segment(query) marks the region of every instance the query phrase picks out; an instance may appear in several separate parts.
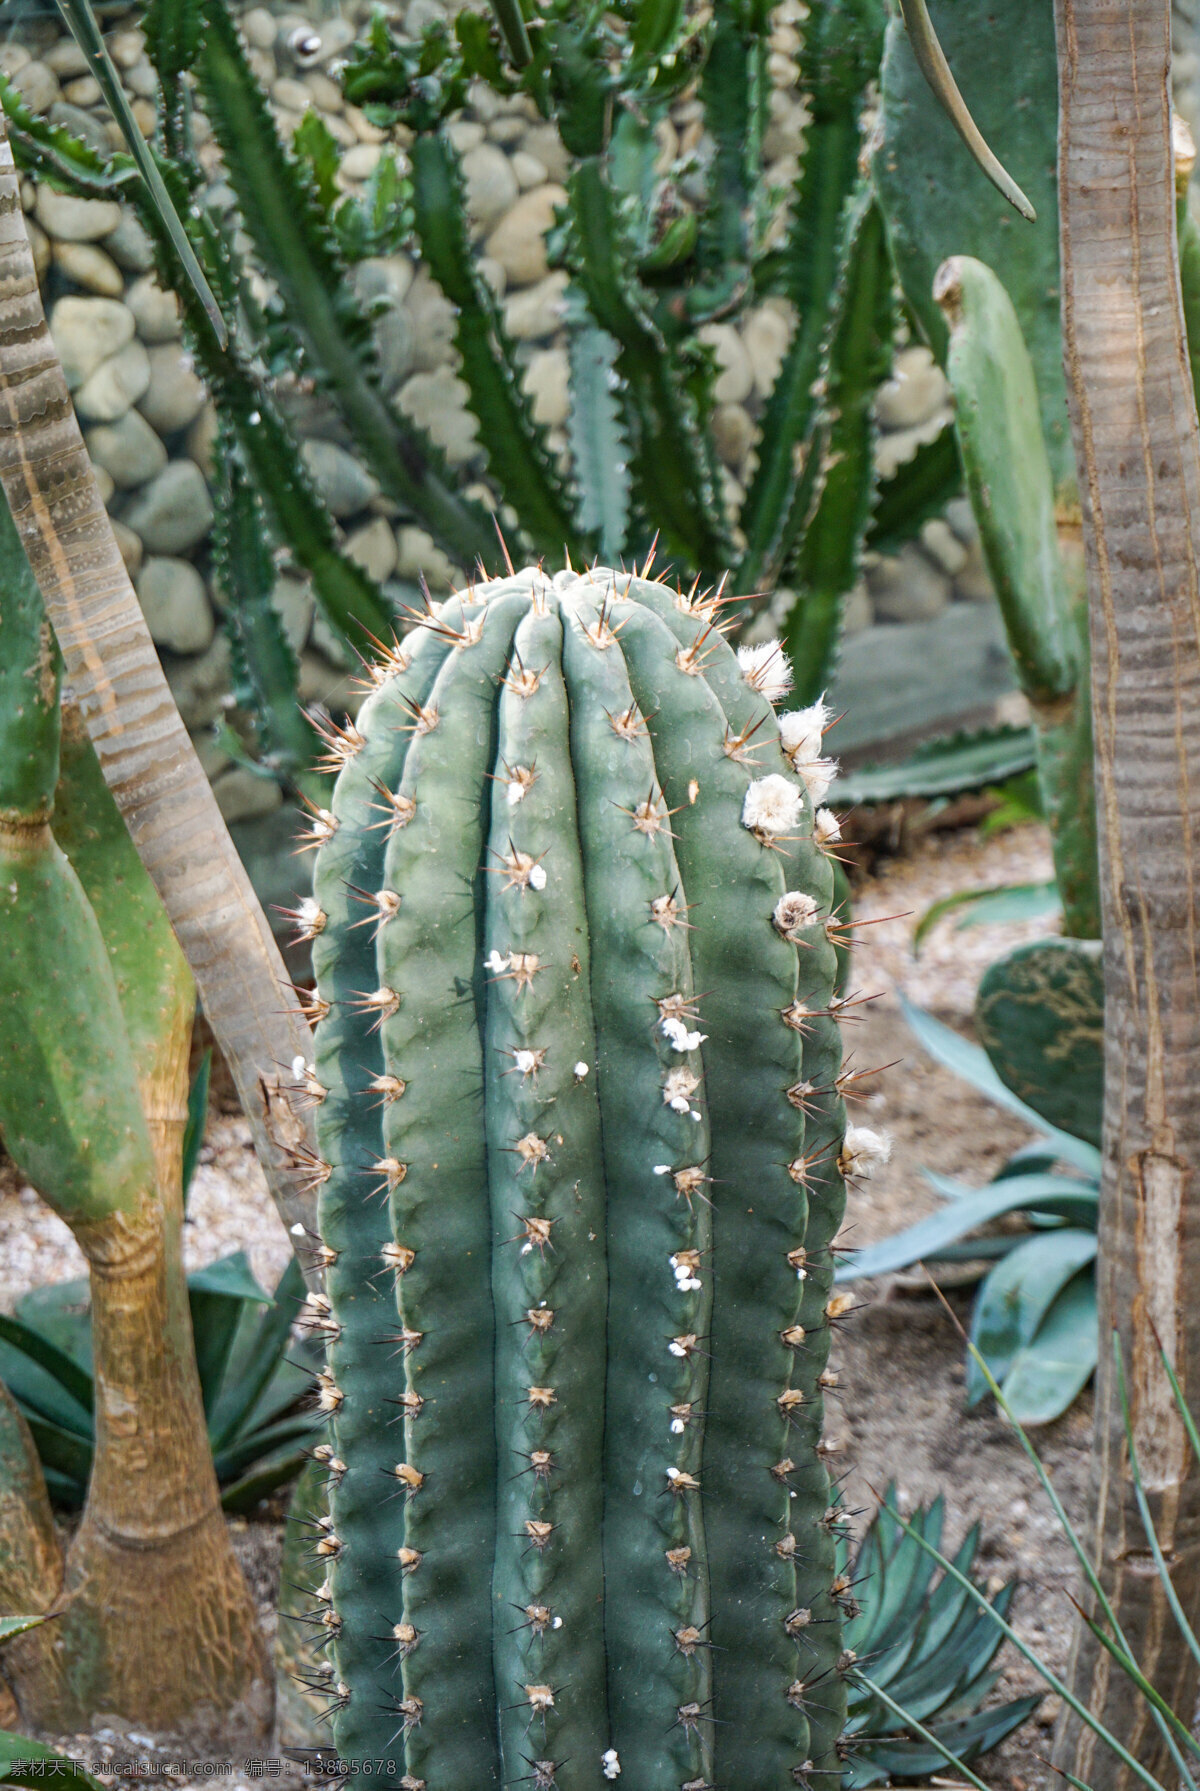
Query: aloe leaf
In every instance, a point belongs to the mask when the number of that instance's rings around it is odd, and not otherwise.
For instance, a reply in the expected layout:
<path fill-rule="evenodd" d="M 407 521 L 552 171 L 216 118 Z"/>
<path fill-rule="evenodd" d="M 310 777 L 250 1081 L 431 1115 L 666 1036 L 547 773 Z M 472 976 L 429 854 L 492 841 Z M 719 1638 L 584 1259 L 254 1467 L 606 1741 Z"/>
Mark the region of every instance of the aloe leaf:
<path fill-rule="evenodd" d="M 101 1781 L 92 1775 L 81 1762 L 63 1755 L 42 1743 L 28 1737 L 0 1730 L 0 1782 L 15 1786 L 35 1788 L 51 1783 L 63 1786 L 87 1787 L 87 1791 L 102 1791 Z"/>
<path fill-rule="evenodd" d="M 970 1336 L 997 1380 L 1005 1382 L 1021 1350 L 1032 1343 L 1049 1310 L 1069 1280 L 1095 1260 L 1098 1241 L 1095 1231 L 1070 1228 L 1043 1234 L 1018 1243 L 988 1274 L 975 1297 Z M 969 1356 L 966 1389 L 967 1405 L 977 1404 L 987 1393 L 987 1384 Z"/>
<path fill-rule="evenodd" d="M 914 931 L 912 945 L 914 956 L 919 955 L 919 948 L 935 925 L 949 913 L 959 913 L 956 930 L 978 925 L 1021 921 L 1052 914 L 1061 910 L 1056 883 L 1049 881 L 958 891 L 934 902 L 924 911 Z"/>
<path fill-rule="evenodd" d="M 630 509 L 629 446 L 624 431 L 619 397 L 615 339 L 594 325 L 579 323 L 569 328 L 570 404 L 567 427 L 575 480 L 579 495 L 579 526 L 597 538 L 602 563 L 617 565 L 626 548 Z"/>
<path fill-rule="evenodd" d="M 1033 729 L 1007 726 L 968 734 L 960 734 L 926 744 L 900 764 L 863 768 L 844 775 L 835 782 L 830 799 L 841 805 L 871 805 L 910 798 L 930 798 L 963 793 L 993 785 L 1033 768 L 1036 762 L 1036 744 Z"/>
<path fill-rule="evenodd" d="M 1051 1305 L 1032 1340 L 1017 1352 L 1003 1384 L 1006 1401 L 1013 1416 L 1025 1426 L 1047 1423 L 1063 1413 L 1086 1384 L 1095 1368 L 1098 1354 L 1098 1335 L 1095 1282 L 1090 1267 L 1069 1281 Z"/>
<path fill-rule="evenodd" d="M 60 1410 L 45 1413 L 57 1422 L 64 1422 L 59 1413 L 65 1414 L 65 1427 L 72 1430 L 79 1427 L 78 1414 L 87 1414 L 89 1421 L 93 1408 L 93 1385 L 91 1376 L 73 1358 L 35 1330 L 12 1317 L 0 1315 L 0 1340 L 12 1351 L 18 1352 L 38 1367 L 69 1403 L 64 1405 L 61 1398 L 55 1402 Z M 18 1399 L 25 1397 L 4 1374 L 4 1378 Z"/>
<path fill-rule="evenodd" d="M 964 1039 L 952 1029 L 901 996 L 900 1003 L 905 1019 L 927 1052 L 992 1100 L 1015 1114 L 1053 1145 L 1059 1158 L 1098 1181 L 1101 1164 L 1100 1153 L 1092 1144 L 1046 1124 L 1044 1119 L 1013 1094 L 1000 1078 L 982 1048 Z"/>
<path fill-rule="evenodd" d="M 47 1613 L 32 1615 L 20 1615 L 0 1616 L 0 1644 L 26 1633 L 47 1621 Z"/>
<path fill-rule="evenodd" d="M 974 1228 L 1010 1212 L 1030 1206 L 1078 1222 L 1095 1215 L 1097 1196 L 1066 1177 L 1047 1176 L 1018 1178 L 990 1184 L 961 1198 L 903 1231 L 857 1253 L 851 1268 L 838 1270 L 837 1280 L 846 1281 L 889 1273 L 924 1260 Z"/>
<path fill-rule="evenodd" d="M 203 1053 L 189 1092 L 186 1123 L 183 1138 L 181 1158 L 181 1186 L 185 1213 L 190 1188 L 203 1142 L 208 1106 L 212 1053 L 210 1048 Z"/>

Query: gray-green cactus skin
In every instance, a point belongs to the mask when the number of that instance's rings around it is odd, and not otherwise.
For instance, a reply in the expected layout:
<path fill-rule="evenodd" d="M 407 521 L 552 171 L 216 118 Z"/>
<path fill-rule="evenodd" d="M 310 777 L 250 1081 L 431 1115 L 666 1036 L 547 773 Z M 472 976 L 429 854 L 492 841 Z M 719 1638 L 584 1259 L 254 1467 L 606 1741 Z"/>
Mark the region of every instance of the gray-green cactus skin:
<path fill-rule="evenodd" d="M 845 1699 L 835 1538 L 821 1434 L 829 1336 L 845 1296 L 832 1295 L 831 1247 L 864 1138 L 845 1140 L 826 814 L 814 820 L 822 714 L 774 719 L 784 662 L 767 647 L 734 654 L 719 630 L 719 600 L 596 567 L 586 573 L 527 570 L 452 596 L 377 667 L 331 801 L 309 910 L 320 1016 L 308 1082 L 318 1103 L 320 1245 L 329 1299 L 313 1314 L 329 1345 L 318 1397 L 329 1414 L 329 1522 L 316 1547 L 329 1564 L 312 1616 L 327 1636 L 334 1741 L 343 1758 L 382 1762 L 381 1783 L 437 1791 L 524 1784 L 578 1791 L 616 1780 L 650 1791 L 732 1784 L 753 1791 L 836 1781 Z"/>

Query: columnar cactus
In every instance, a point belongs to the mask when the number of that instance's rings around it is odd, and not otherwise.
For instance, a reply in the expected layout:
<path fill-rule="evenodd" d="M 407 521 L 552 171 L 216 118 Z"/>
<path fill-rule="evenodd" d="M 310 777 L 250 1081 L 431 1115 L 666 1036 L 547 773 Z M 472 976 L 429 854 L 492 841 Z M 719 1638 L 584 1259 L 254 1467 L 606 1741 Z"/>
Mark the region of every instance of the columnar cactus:
<path fill-rule="evenodd" d="M 747 1791 L 836 1782 L 845 1701 L 835 1529 L 820 1441 L 830 1327 L 846 1297 L 831 1294 L 831 1245 L 844 1209 L 843 1175 L 863 1165 L 874 1135 L 844 1132 L 827 849 L 837 825 L 819 803 L 829 778 L 822 705 L 774 719 L 789 671 L 777 645 L 732 651 L 719 631 L 720 599 L 596 567 L 590 573 L 526 571 L 456 594 L 373 670 L 374 691 L 334 750 L 343 763 L 330 812 L 316 815 L 316 897 L 301 911 L 318 975 L 316 1057 L 303 1076 L 318 1104 L 320 1257 L 328 1277 L 311 1315 L 329 1343 L 318 1395 L 329 1416 L 329 1519 L 314 1545 L 329 1564 L 313 1616 L 326 1633 L 334 1739 L 343 1758 L 374 1761 L 384 1784 L 452 1791 L 521 1783 L 573 1791 L 623 1777 L 636 1791 L 697 1791 L 720 1782 Z"/>

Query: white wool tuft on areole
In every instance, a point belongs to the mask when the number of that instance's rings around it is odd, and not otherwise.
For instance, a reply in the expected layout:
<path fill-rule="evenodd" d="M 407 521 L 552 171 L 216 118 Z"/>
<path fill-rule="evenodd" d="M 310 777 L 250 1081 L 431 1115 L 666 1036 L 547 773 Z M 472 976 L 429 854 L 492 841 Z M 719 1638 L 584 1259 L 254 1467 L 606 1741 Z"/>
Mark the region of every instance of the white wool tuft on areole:
<path fill-rule="evenodd" d="M 777 772 L 752 781 L 746 791 L 742 812 L 743 825 L 756 833 L 773 837 L 784 835 L 800 823 L 803 805 L 803 792 Z"/>
<path fill-rule="evenodd" d="M 777 639 L 751 645 L 743 645 L 737 649 L 737 657 L 745 680 L 770 702 L 774 703 L 782 699 L 792 687 L 793 675 L 790 662 L 781 644 Z"/>

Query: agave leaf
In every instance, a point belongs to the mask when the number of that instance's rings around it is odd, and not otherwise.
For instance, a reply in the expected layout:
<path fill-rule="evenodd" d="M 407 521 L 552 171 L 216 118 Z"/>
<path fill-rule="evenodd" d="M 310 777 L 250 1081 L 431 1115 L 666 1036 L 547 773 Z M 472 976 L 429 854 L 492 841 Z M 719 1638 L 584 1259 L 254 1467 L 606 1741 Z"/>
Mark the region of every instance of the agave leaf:
<path fill-rule="evenodd" d="M 891 802 L 907 798 L 929 798 L 962 793 L 996 784 L 1030 769 L 1037 762 L 1033 729 L 1007 726 L 978 732 L 958 734 L 925 744 L 900 764 L 861 768 L 837 779 L 830 799 L 840 804 L 866 805 Z"/>
<path fill-rule="evenodd" d="M 191 1184 L 199 1158 L 207 1116 L 212 1054 L 209 1048 L 202 1056 L 189 1092 L 187 1115 L 182 1147 L 181 1170 L 182 1195 L 185 1213 Z"/>
<path fill-rule="evenodd" d="M 1095 1214 L 1097 1195 L 1074 1179 L 1053 1175 L 1010 1178 L 961 1196 L 950 1205 L 901 1232 L 859 1252 L 851 1264 L 837 1271 L 838 1281 L 849 1281 L 891 1272 L 935 1256 L 941 1248 L 977 1227 L 1010 1212 L 1029 1207 L 1086 1225 Z"/>
<path fill-rule="evenodd" d="M 22 1615 L 0 1616 L 0 1643 L 24 1634 L 47 1621 L 47 1613 L 31 1615 Z"/>
<path fill-rule="evenodd" d="M 0 1731 L 0 1781 L 15 1786 L 36 1788 L 49 1783 L 64 1786 L 86 1787 L 88 1791 L 102 1791 L 101 1782 L 88 1771 L 81 1762 L 63 1755 L 42 1743 L 11 1732 Z"/>
<path fill-rule="evenodd" d="M 1032 1342 L 1053 1303 L 1071 1278 L 1095 1259 L 1099 1239 L 1094 1230 L 1069 1228 L 1031 1237 L 1019 1243 L 989 1272 L 977 1294 L 972 1314 L 971 1337 L 995 1378 L 1003 1384 L 1021 1350 Z M 968 1359 L 966 1394 L 968 1406 L 977 1404 L 989 1390 L 973 1356 Z"/>
<path fill-rule="evenodd" d="M 310 1411 L 293 1417 L 247 1437 L 238 1440 L 215 1457 L 219 1479 L 223 1482 L 234 1481 L 251 1471 L 257 1473 L 260 1467 L 277 1456 L 303 1453 L 303 1445 L 313 1440 L 314 1430 L 319 1422 Z"/>
<path fill-rule="evenodd" d="M 1010 1413 L 1025 1427 L 1047 1423 L 1063 1413 L 1090 1379 L 1098 1359 L 1098 1330 L 1095 1281 L 1090 1268 L 1073 1277 L 1051 1305 L 1042 1324 L 1030 1343 L 1019 1351 L 1002 1386 Z"/>
<path fill-rule="evenodd" d="M 74 1508 L 83 1506 L 92 1467 L 93 1441 L 90 1433 L 85 1437 L 76 1432 L 65 1429 L 37 1415 L 24 1401 L 19 1401 L 47 1476 L 47 1485 L 50 1490 L 52 1477 L 57 1477 L 64 1503 Z"/>
<path fill-rule="evenodd" d="M 93 1379 L 73 1358 L 31 1327 L 14 1318 L 0 1315 L 0 1342 L 9 1347 L 2 1354 L 11 1361 L 11 1352 L 18 1352 L 41 1370 L 48 1389 L 52 1387 L 59 1391 L 58 1410 L 45 1413 L 56 1422 L 63 1422 L 60 1411 L 66 1415 L 65 1429 L 78 1428 L 79 1417 L 85 1417 L 89 1426 L 93 1403 Z M 10 1382 L 8 1373 L 1 1373 L 16 1397 L 21 1401 L 23 1394 Z"/>
<path fill-rule="evenodd" d="M 962 492 L 963 475 L 956 431 L 950 422 L 933 441 L 919 446 L 915 454 L 888 478 L 880 482 L 865 545 L 872 551 L 889 555 L 918 534 L 924 522 L 942 514 L 947 504 Z"/>
<path fill-rule="evenodd" d="M 934 926 L 948 913 L 964 910 L 957 922 L 956 930 L 978 925 L 1012 922 L 1041 917 L 1061 910 L 1056 882 L 1042 882 L 989 887 L 975 890 L 958 891 L 931 904 L 922 915 L 914 931 L 912 945 L 914 955 L 918 955 L 920 946 Z"/>
<path fill-rule="evenodd" d="M 215 1451 L 223 1449 L 240 1431 L 271 1384 L 285 1358 L 291 1329 L 305 1295 L 303 1277 L 294 1258 L 290 1259 L 263 1314 L 244 1314 L 230 1373 L 221 1396 L 210 1413 L 209 1429 Z"/>
<path fill-rule="evenodd" d="M 90 1377 L 92 1370 L 90 1297 L 90 1284 L 87 1275 L 64 1282 L 51 1283 L 28 1290 L 15 1302 L 14 1317 L 46 1338 L 74 1360 Z"/>
<path fill-rule="evenodd" d="M 1016 1096 L 1003 1082 L 982 1048 L 964 1039 L 950 1028 L 901 996 L 901 1006 L 905 1019 L 929 1054 L 969 1082 L 981 1092 L 1016 1115 L 1053 1145 L 1058 1158 L 1099 1181 L 1101 1155 L 1094 1145 L 1052 1126 Z"/>
<path fill-rule="evenodd" d="M 231 1349 L 245 1303 L 269 1304 L 269 1297 L 254 1277 L 245 1253 L 238 1251 L 189 1276 L 188 1289 L 196 1356 L 206 1415 L 213 1409 L 220 1392 Z"/>
<path fill-rule="evenodd" d="M 1035 1694 L 948 1724 L 939 1724 L 934 1731 L 955 1763 L 975 1759 L 996 1746 L 1030 1717 L 1040 1704 L 1042 1694 Z M 885 1774 L 899 1774 L 906 1778 L 922 1778 L 945 1767 L 948 1756 L 922 1740 L 870 1740 L 863 1743 L 863 1757 Z M 855 1779 L 853 1784 L 868 1783 Z"/>

